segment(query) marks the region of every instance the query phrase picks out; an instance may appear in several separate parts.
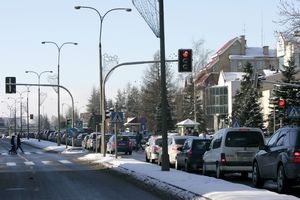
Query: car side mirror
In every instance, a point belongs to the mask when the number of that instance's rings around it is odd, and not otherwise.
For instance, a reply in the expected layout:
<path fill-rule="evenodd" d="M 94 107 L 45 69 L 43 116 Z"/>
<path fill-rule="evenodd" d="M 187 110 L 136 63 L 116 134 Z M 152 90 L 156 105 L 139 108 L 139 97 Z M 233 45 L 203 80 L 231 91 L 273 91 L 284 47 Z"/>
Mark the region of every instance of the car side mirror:
<path fill-rule="evenodd" d="M 271 148 L 267 145 L 261 145 L 260 147 L 259 145 L 259 150 L 269 151 L 270 149 Z"/>
<path fill-rule="evenodd" d="M 147 143 L 144 145 L 149 146 L 149 142 L 145 142 Z"/>

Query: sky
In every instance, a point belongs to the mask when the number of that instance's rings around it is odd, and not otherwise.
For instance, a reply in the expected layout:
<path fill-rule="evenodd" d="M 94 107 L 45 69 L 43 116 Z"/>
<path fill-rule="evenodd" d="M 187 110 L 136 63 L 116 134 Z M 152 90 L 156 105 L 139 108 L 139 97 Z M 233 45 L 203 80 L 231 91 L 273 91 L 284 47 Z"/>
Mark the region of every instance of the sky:
<path fill-rule="evenodd" d="M 77 148 L 73 150 L 70 148 L 64 151 L 65 146 L 57 146 L 56 143 L 45 141 L 38 142 L 35 138 L 30 140 L 24 139 L 23 142 L 45 150 L 66 153 L 77 153 L 79 160 L 89 161 L 89 163 L 101 163 L 112 169 L 135 178 L 143 182 L 161 189 L 162 188 L 166 191 L 185 199 L 195 199 L 194 193 L 205 198 L 196 198 L 199 199 L 206 199 L 217 200 L 221 199 L 226 200 L 251 200 L 255 199 L 266 200 L 295 200 L 299 198 L 291 195 L 280 194 L 263 189 L 258 189 L 245 185 L 231 182 L 221 179 L 217 179 L 213 177 L 190 173 L 185 172 L 180 170 L 170 169 L 170 171 L 162 171 L 160 166 L 153 164 L 140 161 L 130 157 L 124 157 L 120 156 L 116 160 L 114 155 L 108 154 L 104 157 L 100 154 L 91 153 L 81 155 L 82 151 Z"/>
<path fill-rule="evenodd" d="M 53 74 L 45 73 L 41 75 L 40 80 L 41 84 L 50 84 L 48 76 L 57 74 L 58 66 L 58 49 L 52 44 L 41 44 L 42 41 L 52 41 L 60 45 L 66 42 L 77 42 L 79 45 L 64 45 L 61 50 L 60 57 L 60 84 L 65 87 L 72 93 L 76 108 L 81 112 L 85 112 L 87 103 L 92 91 L 93 87 L 99 88 L 99 53 L 98 49 L 99 39 L 99 16 L 92 10 L 86 9 L 74 10 L 76 5 L 95 7 L 102 15 L 107 11 L 113 8 L 131 8 L 133 12 L 117 11 L 110 12 L 103 20 L 102 37 L 102 52 L 110 57 L 117 57 L 119 63 L 137 61 L 146 61 L 153 60 L 153 54 L 159 50 L 159 40 L 152 31 L 133 5 L 131 0 L 112 0 L 108 1 L 78 0 L 43 0 L 32 0 L 22 1 L 12 0 L 0 2 L 0 64 L 1 68 L 0 79 L 0 100 L 5 102 L 0 104 L 1 111 L 0 116 L 9 116 L 8 105 L 12 105 L 13 101 L 7 97 L 18 98 L 20 94 L 5 94 L 5 77 L 12 76 L 16 77 L 17 83 L 38 83 L 37 75 L 30 73 L 25 73 L 26 70 L 34 71 L 38 73 L 45 71 L 52 70 Z M 225 1 L 217 0 L 194 0 L 182 1 L 177 0 L 173 1 L 164 1 L 165 37 L 166 59 L 175 59 L 179 48 L 191 48 L 194 40 L 205 40 L 205 48 L 216 51 L 232 38 L 245 34 L 248 46 L 257 47 L 265 45 L 275 49 L 276 43 L 275 32 L 281 28 L 274 21 L 278 20 L 278 0 L 254 0 L 250 1 L 230 0 Z M 128 83 L 138 86 L 142 83 L 142 78 L 148 65 L 125 66 L 113 72 L 106 85 L 106 98 L 114 99 L 118 90 L 123 90 Z M 42 98 L 41 114 L 53 115 L 57 116 L 57 94 L 51 87 L 41 87 Z M 37 114 L 37 87 L 29 87 L 29 112 L 35 115 Z M 71 100 L 67 92 L 61 90 L 61 113 L 71 105 Z M 104 73 L 117 63 L 116 61 L 105 66 Z M 18 86 L 16 91 L 21 92 L 28 90 L 23 86 Z M 174 76 L 177 76 L 177 65 L 173 63 Z M 26 91 L 22 95 L 26 100 Z"/>

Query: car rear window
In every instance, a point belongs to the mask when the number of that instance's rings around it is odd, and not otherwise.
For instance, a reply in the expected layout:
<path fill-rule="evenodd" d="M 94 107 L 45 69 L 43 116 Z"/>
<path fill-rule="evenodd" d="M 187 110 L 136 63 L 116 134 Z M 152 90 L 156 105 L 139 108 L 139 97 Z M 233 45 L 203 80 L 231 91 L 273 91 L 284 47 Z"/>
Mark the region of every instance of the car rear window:
<path fill-rule="evenodd" d="M 181 145 L 183 145 L 186 140 L 186 137 L 185 139 L 181 138 L 182 139 L 175 139 L 175 143 Z"/>
<path fill-rule="evenodd" d="M 291 130 L 290 140 L 290 144 L 293 145 L 297 146 L 295 147 L 300 147 L 300 130 Z"/>
<path fill-rule="evenodd" d="M 256 131 L 231 131 L 233 132 L 228 132 L 226 138 L 225 142 L 225 146 L 230 147 L 258 147 L 264 144 L 264 141 L 261 133 Z"/>
<path fill-rule="evenodd" d="M 119 136 L 117 138 L 119 143 L 120 142 L 128 142 L 129 140 L 129 138 L 125 136 Z"/>
<path fill-rule="evenodd" d="M 155 145 L 162 146 L 162 138 L 160 138 L 158 139 L 155 140 Z"/>
<path fill-rule="evenodd" d="M 193 145 L 193 149 L 196 150 L 206 150 L 210 143 L 210 141 L 206 140 L 194 140 Z"/>

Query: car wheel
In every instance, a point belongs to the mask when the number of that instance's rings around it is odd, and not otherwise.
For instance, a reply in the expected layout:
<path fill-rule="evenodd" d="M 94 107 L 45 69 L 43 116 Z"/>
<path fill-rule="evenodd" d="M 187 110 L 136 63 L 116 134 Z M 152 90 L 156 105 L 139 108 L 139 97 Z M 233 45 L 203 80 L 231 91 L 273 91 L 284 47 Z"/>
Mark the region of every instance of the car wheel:
<path fill-rule="evenodd" d="M 277 190 L 279 193 L 283 193 L 286 192 L 286 191 L 288 187 L 287 182 L 287 180 L 284 169 L 282 165 L 280 165 L 278 169 L 277 176 Z"/>
<path fill-rule="evenodd" d="M 248 179 L 248 172 L 242 172 L 241 175 L 243 179 Z"/>
<path fill-rule="evenodd" d="M 203 175 L 207 175 L 208 173 L 207 172 L 205 163 L 203 163 L 202 169 L 202 173 Z"/>
<path fill-rule="evenodd" d="M 147 156 L 147 155 L 146 153 L 145 158 L 146 162 L 149 162 L 150 161 Z"/>
<path fill-rule="evenodd" d="M 186 172 L 190 172 L 191 170 L 191 169 L 187 160 L 186 159 L 184 169 Z"/>
<path fill-rule="evenodd" d="M 217 162 L 216 169 L 216 178 L 220 179 L 223 178 L 224 174 L 220 168 L 219 162 L 218 164 Z"/>
<path fill-rule="evenodd" d="M 180 170 L 180 166 L 178 164 L 177 159 L 175 162 L 175 168 L 176 170 Z"/>
<path fill-rule="evenodd" d="M 132 151 L 128 152 L 130 154 L 128 155 L 132 155 Z"/>
<path fill-rule="evenodd" d="M 252 179 L 253 185 L 258 188 L 261 188 L 262 187 L 264 183 L 260 175 L 258 164 L 256 161 L 253 166 Z"/>

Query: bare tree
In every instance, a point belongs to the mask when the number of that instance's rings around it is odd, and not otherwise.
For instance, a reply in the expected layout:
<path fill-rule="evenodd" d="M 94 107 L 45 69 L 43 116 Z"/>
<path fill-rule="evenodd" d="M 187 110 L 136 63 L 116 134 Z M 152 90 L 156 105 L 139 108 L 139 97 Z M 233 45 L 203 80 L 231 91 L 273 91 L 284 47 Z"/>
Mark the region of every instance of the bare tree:
<path fill-rule="evenodd" d="M 279 6 L 278 6 L 280 18 L 276 23 L 277 23 L 281 26 L 285 27 L 285 31 L 284 32 L 288 33 L 292 33 L 300 31 L 300 11 L 299 6 L 300 0 L 280 0 Z"/>
<path fill-rule="evenodd" d="M 193 62 L 194 72 L 196 73 L 200 71 L 206 65 L 209 58 L 209 56 L 212 52 L 212 51 L 204 47 L 205 43 L 206 42 L 202 39 L 197 40 L 193 41 Z"/>

